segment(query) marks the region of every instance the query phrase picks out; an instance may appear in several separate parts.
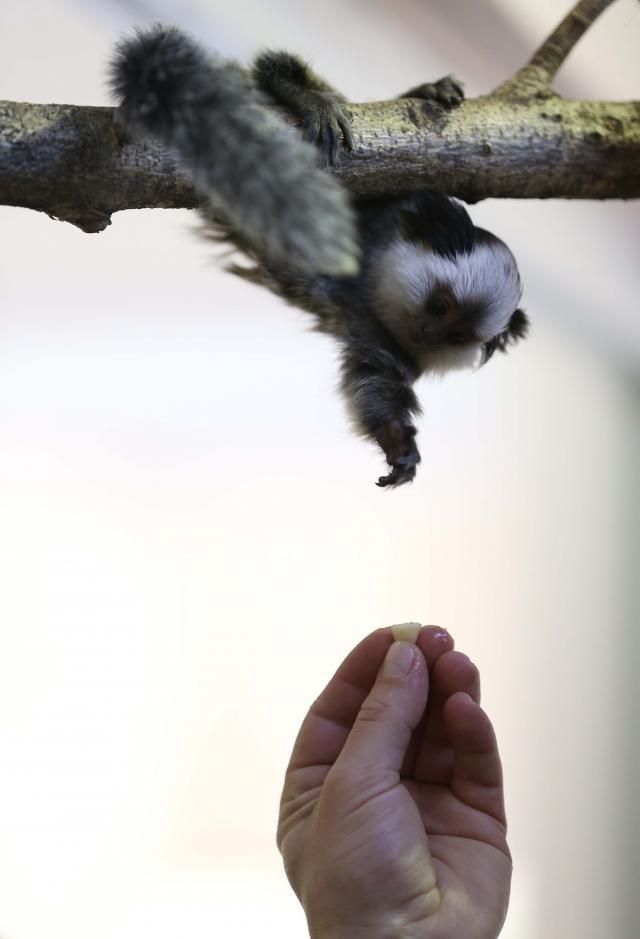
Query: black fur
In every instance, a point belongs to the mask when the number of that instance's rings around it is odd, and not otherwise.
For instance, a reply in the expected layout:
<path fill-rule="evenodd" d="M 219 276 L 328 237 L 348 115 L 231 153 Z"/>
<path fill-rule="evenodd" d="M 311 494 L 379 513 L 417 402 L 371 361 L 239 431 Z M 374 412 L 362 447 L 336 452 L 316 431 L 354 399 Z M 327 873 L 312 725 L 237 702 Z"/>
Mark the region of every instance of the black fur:
<path fill-rule="evenodd" d="M 285 265 L 274 265 L 262 258 L 246 243 L 240 247 L 256 263 L 252 269 L 236 269 L 237 273 L 271 290 L 293 305 L 314 314 L 317 329 L 335 336 L 342 346 L 342 389 L 356 431 L 381 446 L 392 471 L 379 479 L 378 486 L 394 487 L 413 480 L 420 457 L 415 440 L 416 430 L 411 419 L 422 411 L 412 386 L 423 371 L 409 352 L 401 347 L 380 320 L 374 286 L 376 265 L 385 249 L 400 238 L 430 245 L 451 260 L 475 247 L 497 239 L 490 233 L 475 227 L 463 206 L 443 195 L 428 191 L 393 199 L 360 199 L 355 202 L 362 256 L 361 270 L 357 276 L 345 278 L 320 277 L 308 279 Z M 517 309 L 511 318 L 507 330 L 483 346 L 482 365 L 496 350 L 505 351 L 508 345 L 526 335 L 528 322 L 524 313 Z"/>
<path fill-rule="evenodd" d="M 411 89 L 399 97 L 406 98 L 417 98 L 432 104 L 448 109 L 458 106 L 464 99 L 463 83 L 451 75 L 432 83 L 424 83 Z"/>
<path fill-rule="evenodd" d="M 352 213 L 339 186 L 315 167 L 308 146 L 261 106 L 266 100 L 287 107 L 301 121 L 304 133 L 317 144 L 326 163 L 338 160 L 340 147 L 353 147 L 345 100 L 293 55 L 269 51 L 258 57 L 250 74 L 227 62 L 212 58 L 179 31 L 157 27 L 119 45 L 113 65 L 113 88 L 120 101 L 120 117 L 134 133 L 151 134 L 173 149 L 213 204 L 207 213 L 209 236 L 232 243 L 254 263 L 252 267 L 232 267 L 233 272 L 270 289 L 290 303 L 313 314 L 317 329 L 332 334 L 342 346 L 342 387 L 357 432 L 380 445 L 392 470 L 377 481 L 381 487 L 394 487 L 413 479 L 420 461 L 413 418 L 421 409 L 412 386 L 425 368 L 424 350 L 404 341 L 380 305 L 379 284 L 385 252 L 398 243 L 421 246 L 422 253 L 458 265 L 479 246 L 503 245 L 490 233 L 475 227 L 463 205 L 432 190 L 400 197 L 355 200 Z M 463 99 L 461 85 L 451 77 L 415 88 L 407 94 L 441 106 L 453 107 Z M 483 363 L 527 332 L 527 320 L 522 310 L 515 310 L 506 329 L 483 344 Z M 360 258 L 360 270 L 347 276 L 345 269 L 355 270 L 356 242 Z M 461 340 L 445 332 L 446 343 Z M 334 238 L 334 253 L 326 246 Z"/>
<path fill-rule="evenodd" d="M 477 241 L 480 230 L 475 227 L 468 213 L 462 204 L 442 194 L 431 191 L 425 191 L 414 195 L 406 200 L 401 219 L 402 237 L 431 245 L 434 251 L 452 259 L 459 255 L 469 252 Z"/>
<path fill-rule="evenodd" d="M 256 57 L 252 71 L 256 84 L 281 104 L 285 105 L 300 118 L 305 138 L 318 147 L 321 154 L 323 166 L 339 163 L 341 143 L 347 151 L 353 149 L 354 144 L 348 118 L 342 109 L 345 99 L 325 82 L 312 72 L 308 65 L 299 58 L 285 52 L 267 51 Z"/>
<path fill-rule="evenodd" d="M 482 365 L 486 364 L 496 351 L 506 353 L 511 345 L 520 339 L 526 338 L 528 334 L 530 325 L 529 320 L 523 310 L 517 309 L 512 316 L 506 330 L 498 335 L 488 342 L 484 344 Z"/>

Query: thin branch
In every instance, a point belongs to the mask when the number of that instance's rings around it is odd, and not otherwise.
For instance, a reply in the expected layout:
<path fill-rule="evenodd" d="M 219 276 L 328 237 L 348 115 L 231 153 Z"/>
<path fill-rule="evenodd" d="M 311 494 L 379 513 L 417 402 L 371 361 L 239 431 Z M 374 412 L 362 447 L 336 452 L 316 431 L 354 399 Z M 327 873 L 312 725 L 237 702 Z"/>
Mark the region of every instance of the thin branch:
<path fill-rule="evenodd" d="M 573 9 L 548 37 L 532 57 L 528 64 L 515 75 L 510 84 L 529 84 L 533 82 L 549 86 L 563 63 L 577 43 L 601 13 L 611 5 L 614 0 L 580 0 Z"/>

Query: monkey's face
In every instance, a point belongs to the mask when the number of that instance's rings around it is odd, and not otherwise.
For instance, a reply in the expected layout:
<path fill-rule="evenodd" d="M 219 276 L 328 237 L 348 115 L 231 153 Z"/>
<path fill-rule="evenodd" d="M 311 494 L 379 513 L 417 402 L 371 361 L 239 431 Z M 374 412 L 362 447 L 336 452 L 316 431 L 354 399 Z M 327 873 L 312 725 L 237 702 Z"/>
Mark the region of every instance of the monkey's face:
<path fill-rule="evenodd" d="M 449 285 L 442 282 L 427 296 L 422 309 L 407 315 L 407 329 L 409 341 L 417 347 L 448 347 L 457 348 L 477 344 L 483 340 L 476 329 L 481 320 L 481 313 L 476 307 L 460 302 Z"/>
<path fill-rule="evenodd" d="M 448 367 L 466 367 L 479 364 L 486 345 L 507 330 L 521 295 L 520 279 L 514 258 L 506 246 L 492 235 L 492 242 L 478 244 L 470 252 L 452 257 L 437 253 L 426 244 L 399 240 L 389 246 L 379 260 L 375 274 L 376 313 L 401 345 L 426 369 L 433 360 L 432 353 L 443 353 Z"/>

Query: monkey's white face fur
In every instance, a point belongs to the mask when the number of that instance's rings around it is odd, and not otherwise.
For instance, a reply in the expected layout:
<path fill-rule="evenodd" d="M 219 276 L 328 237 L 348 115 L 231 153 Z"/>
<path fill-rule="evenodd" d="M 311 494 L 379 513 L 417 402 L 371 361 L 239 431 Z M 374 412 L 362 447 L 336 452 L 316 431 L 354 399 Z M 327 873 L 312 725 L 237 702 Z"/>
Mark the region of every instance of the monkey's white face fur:
<path fill-rule="evenodd" d="M 454 369 L 473 368 L 480 363 L 483 344 L 502 332 L 507 326 L 520 301 L 522 289 L 515 259 L 503 242 L 476 245 L 468 254 L 457 255 L 454 261 L 432 251 L 425 245 L 407 241 L 396 241 L 383 252 L 377 262 L 375 280 L 376 313 L 401 345 L 415 356 L 423 370 L 442 372 Z M 445 287 L 450 291 L 459 307 L 477 310 L 472 324 L 477 341 L 460 346 L 447 344 L 445 336 L 432 348 L 427 341 L 422 347 L 415 340 L 415 326 L 425 315 L 426 303 L 433 291 Z"/>

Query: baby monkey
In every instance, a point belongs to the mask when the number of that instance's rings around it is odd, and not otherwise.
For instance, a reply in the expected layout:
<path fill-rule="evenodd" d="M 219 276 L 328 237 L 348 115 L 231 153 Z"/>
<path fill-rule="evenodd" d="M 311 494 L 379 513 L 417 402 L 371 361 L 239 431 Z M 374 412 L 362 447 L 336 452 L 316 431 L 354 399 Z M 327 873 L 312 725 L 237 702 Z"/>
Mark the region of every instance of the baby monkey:
<path fill-rule="evenodd" d="M 269 51 L 258 56 L 249 72 L 209 54 L 178 29 L 157 26 L 119 44 L 112 65 L 112 86 L 119 102 L 117 121 L 130 135 L 152 136 L 171 149 L 208 201 L 202 211 L 212 236 L 229 241 L 253 261 L 252 268 L 233 266 L 233 271 L 314 315 L 316 329 L 334 335 L 341 347 L 342 390 L 356 431 L 379 445 L 391 470 L 376 483 L 390 488 L 413 480 L 420 459 L 412 417 L 421 411 L 413 386 L 423 373 L 478 367 L 527 333 L 528 320 L 519 306 L 522 290 L 516 261 L 504 241 L 475 225 L 461 202 L 430 189 L 393 197 L 345 199 L 345 190 L 316 164 L 330 165 L 355 146 L 346 101 L 293 54 Z M 463 99 L 462 87 L 450 76 L 412 89 L 400 97 L 419 98 L 437 108 L 455 108 Z M 266 106 L 284 106 L 300 122 L 303 139 Z"/>

